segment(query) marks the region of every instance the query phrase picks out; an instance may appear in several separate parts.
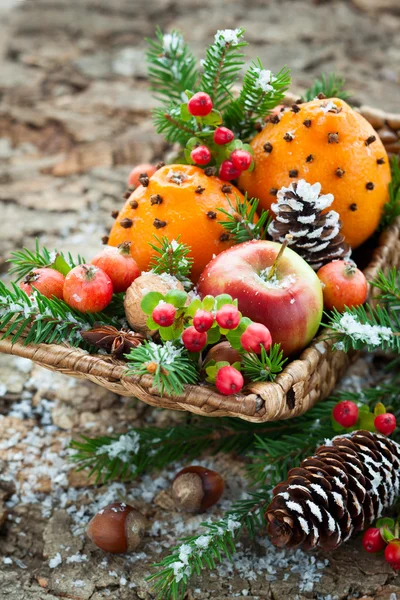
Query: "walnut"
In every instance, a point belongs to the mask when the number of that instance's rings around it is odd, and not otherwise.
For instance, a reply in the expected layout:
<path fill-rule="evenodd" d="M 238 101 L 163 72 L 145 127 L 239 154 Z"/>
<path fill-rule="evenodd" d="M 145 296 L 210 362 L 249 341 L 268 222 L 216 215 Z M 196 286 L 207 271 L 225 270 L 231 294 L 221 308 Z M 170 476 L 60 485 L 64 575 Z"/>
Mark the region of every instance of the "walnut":
<path fill-rule="evenodd" d="M 144 296 L 151 291 L 156 291 L 162 294 L 166 294 L 169 290 L 176 289 L 183 291 L 183 286 L 178 280 L 171 276 L 167 275 L 159 275 L 150 272 L 144 273 L 133 282 L 126 292 L 124 303 L 126 317 L 130 326 L 136 331 L 145 334 L 151 333 L 146 324 L 148 316 L 141 310 L 141 303 Z"/>

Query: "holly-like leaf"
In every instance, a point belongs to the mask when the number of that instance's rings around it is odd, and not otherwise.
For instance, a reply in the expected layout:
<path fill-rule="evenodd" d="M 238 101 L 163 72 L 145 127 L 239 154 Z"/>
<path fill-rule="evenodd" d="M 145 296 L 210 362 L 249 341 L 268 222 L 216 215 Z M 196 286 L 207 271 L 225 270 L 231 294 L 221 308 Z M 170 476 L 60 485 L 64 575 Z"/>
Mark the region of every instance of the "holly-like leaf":
<path fill-rule="evenodd" d="M 210 344 L 215 344 L 219 341 L 221 337 L 221 333 L 219 327 L 216 326 L 207 331 L 207 343 Z"/>
<path fill-rule="evenodd" d="M 226 335 L 227 339 L 233 348 L 238 350 L 243 349 L 240 340 L 241 336 L 247 328 L 252 322 L 248 317 L 242 317 L 240 322 L 237 328 L 233 330 L 228 331 Z"/>
<path fill-rule="evenodd" d="M 215 127 L 219 126 L 222 122 L 222 117 L 220 112 L 214 109 L 212 109 L 212 111 L 206 116 L 201 118 L 201 124 L 211 126 Z"/>
<path fill-rule="evenodd" d="M 387 412 L 385 407 L 383 403 L 380 402 L 376 404 L 374 408 L 374 415 L 376 416 L 384 414 Z"/>
<path fill-rule="evenodd" d="M 175 289 L 168 291 L 165 296 L 165 302 L 169 303 L 176 307 L 177 308 L 182 308 L 185 304 L 187 300 L 187 296 L 186 292 L 185 292 Z"/>
<path fill-rule="evenodd" d="M 202 307 L 202 303 L 200 299 L 194 299 L 187 308 L 186 311 L 186 315 L 193 318 L 198 310 Z"/>
<path fill-rule="evenodd" d="M 215 299 L 214 297 L 210 295 L 206 295 L 203 299 L 201 304 L 203 309 L 210 312 L 210 311 L 214 310 L 215 303 Z"/>
<path fill-rule="evenodd" d="M 233 300 L 231 296 L 227 294 L 219 294 L 215 299 L 215 306 L 216 310 L 219 310 L 223 306 L 227 304 L 232 304 L 237 307 L 238 302 L 237 300 Z"/>

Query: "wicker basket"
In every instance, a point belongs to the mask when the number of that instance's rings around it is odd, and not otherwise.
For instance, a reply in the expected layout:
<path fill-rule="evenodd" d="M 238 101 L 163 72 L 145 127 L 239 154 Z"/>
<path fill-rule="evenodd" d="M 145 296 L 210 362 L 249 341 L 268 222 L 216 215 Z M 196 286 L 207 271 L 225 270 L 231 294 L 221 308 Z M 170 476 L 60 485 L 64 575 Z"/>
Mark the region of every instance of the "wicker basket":
<path fill-rule="evenodd" d="M 161 398 L 150 376 L 130 377 L 125 376 L 126 363 L 105 356 L 91 355 L 81 350 L 62 345 L 24 345 L 20 342 L 12 344 L 10 339 L 0 340 L 0 352 L 16 355 L 27 358 L 48 369 L 78 378 L 87 379 L 120 395 L 134 397 L 154 406 L 177 410 L 184 410 L 204 416 L 232 416 L 255 422 L 263 422 L 289 418 L 300 415 L 309 409 L 318 401 L 327 397 L 356 354 L 332 350 L 332 341 L 324 339 L 324 334 L 314 340 L 298 359 L 291 361 L 273 383 L 254 383 L 245 387 L 248 393 L 235 396 L 222 396 L 206 385 L 186 386 L 183 395 L 171 397 L 166 394 Z M 383 232 L 372 255 L 372 259 L 364 271 L 368 280 L 372 280 L 380 270 L 400 265 L 400 217 L 396 223 Z M 400 154 L 400 115 L 386 114 L 382 111 L 365 106 L 358 109 L 378 132 L 388 152 Z M 295 97 L 287 96 L 287 103 L 293 103 Z"/>

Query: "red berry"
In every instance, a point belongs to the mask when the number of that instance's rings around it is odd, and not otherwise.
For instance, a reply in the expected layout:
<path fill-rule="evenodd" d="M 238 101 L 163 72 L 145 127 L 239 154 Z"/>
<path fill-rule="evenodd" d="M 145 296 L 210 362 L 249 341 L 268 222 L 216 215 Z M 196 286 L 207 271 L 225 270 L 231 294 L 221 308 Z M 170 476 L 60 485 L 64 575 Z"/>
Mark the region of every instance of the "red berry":
<path fill-rule="evenodd" d="M 201 116 L 199 117 L 207 116 L 211 111 L 213 107 L 212 101 L 209 95 L 203 92 L 198 92 L 192 96 L 188 103 L 188 109 L 190 113 L 194 116 Z"/>
<path fill-rule="evenodd" d="M 206 346 L 207 342 L 207 334 L 204 332 L 198 332 L 193 326 L 189 326 L 182 334 L 182 341 L 186 349 L 191 352 L 199 352 Z"/>
<path fill-rule="evenodd" d="M 225 395 L 229 395 L 234 394 L 240 392 L 244 384 L 244 380 L 242 374 L 238 370 L 231 366 L 224 366 L 219 369 L 217 374 L 215 383 L 217 388 L 219 392 Z"/>
<path fill-rule="evenodd" d="M 114 293 L 125 292 L 135 279 L 141 274 L 136 262 L 130 254 L 130 242 L 124 242 L 117 247 L 107 246 L 98 254 L 93 259 L 91 263 L 104 271 L 111 278 Z"/>
<path fill-rule="evenodd" d="M 251 323 L 247 328 L 242 335 L 240 341 L 243 348 L 247 351 L 252 351 L 258 354 L 261 352 L 261 346 L 263 346 L 267 352 L 272 344 L 272 339 L 270 331 L 267 327 L 260 323 Z"/>
<path fill-rule="evenodd" d="M 111 302 L 113 291 L 113 285 L 109 276 L 101 269 L 93 265 L 83 264 L 75 267 L 66 276 L 63 290 L 65 303 L 81 312 L 89 312 L 89 313 L 102 311 Z"/>
<path fill-rule="evenodd" d="M 212 313 L 202 309 L 198 309 L 193 319 L 193 325 L 196 330 L 201 333 L 206 332 L 213 326 L 215 319 Z"/>
<path fill-rule="evenodd" d="M 324 307 L 328 310 L 335 308 L 340 312 L 343 312 L 345 306 L 351 307 L 363 304 L 367 298 L 368 286 L 365 275 L 352 263 L 341 260 L 337 260 L 323 266 L 318 270 L 317 274 L 322 284 L 323 290 Z"/>
<path fill-rule="evenodd" d="M 20 282 L 19 286 L 29 297 L 35 289 L 41 294 L 49 298 L 54 296 L 59 299 L 63 299 L 63 292 L 65 277 L 57 270 L 45 267 L 34 269 Z"/>
<path fill-rule="evenodd" d="M 236 306 L 229 304 L 225 304 L 217 311 L 216 316 L 216 320 L 218 324 L 221 328 L 230 330 L 235 328 L 239 325 L 241 317 L 240 313 Z"/>
<path fill-rule="evenodd" d="M 218 127 L 214 132 L 214 142 L 218 145 L 223 145 L 227 144 L 233 140 L 235 136 L 233 132 L 229 129 L 225 127 Z"/>
<path fill-rule="evenodd" d="M 163 302 L 161 301 L 154 309 L 152 313 L 152 317 L 155 322 L 159 325 L 164 327 L 168 327 L 173 325 L 177 311 L 176 307 L 169 303 Z"/>
<path fill-rule="evenodd" d="M 382 550 L 386 547 L 386 543 L 382 537 L 379 528 L 370 528 L 363 534 L 362 544 L 365 550 L 370 553 L 374 553 L 378 552 Z"/>
<path fill-rule="evenodd" d="M 245 171 L 249 168 L 251 164 L 253 159 L 252 155 L 248 152 L 244 150 L 237 149 L 231 153 L 230 158 L 235 167 L 241 171 Z"/>
<path fill-rule="evenodd" d="M 147 174 L 150 178 L 157 170 L 155 166 L 147 163 L 143 163 L 145 164 L 140 164 L 133 168 L 128 178 L 128 186 L 137 187 L 141 185 L 139 179 L 140 175 Z"/>
<path fill-rule="evenodd" d="M 352 401 L 341 401 L 334 407 L 333 412 L 333 418 L 342 426 L 346 428 L 354 426 L 357 422 L 358 418 L 358 408 L 356 404 Z"/>
<path fill-rule="evenodd" d="M 194 148 L 191 152 L 191 157 L 193 161 L 194 162 L 199 165 L 207 165 L 209 162 L 211 158 L 211 153 L 207 146 L 201 145 Z"/>
<path fill-rule="evenodd" d="M 223 180 L 228 181 L 238 178 L 241 173 L 240 169 L 235 166 L 231 160 L 224 160 L 221 164 L 219 171 L 219 177 Z"/>
<path fill-rule="evenodd" d="M 395 416 L 391 413 L 386 413 L 377 416 L 374 420 L 374 425 L 377 430 L 382 434 L 388 436 L 392 434 L 396 427 L 396 420 Z"/>
<path fill-rule="evenodd" d="M 395 570 L 400 570 L 400 539 L 395 539 L 390 542 L 386 547 L 384 554 L 386 560 L 391 566 Z"/>

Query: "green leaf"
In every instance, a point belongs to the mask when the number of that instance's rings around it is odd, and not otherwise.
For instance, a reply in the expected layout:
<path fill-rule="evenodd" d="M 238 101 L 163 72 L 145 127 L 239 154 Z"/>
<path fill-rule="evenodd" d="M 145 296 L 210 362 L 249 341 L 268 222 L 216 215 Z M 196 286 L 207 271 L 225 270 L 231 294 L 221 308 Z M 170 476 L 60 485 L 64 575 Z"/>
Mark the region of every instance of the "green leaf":
<path fill-rule="evenodd" d="M 227 294 L 221 294 L 215 297 L 215 306 L 216 310 L 218 310 L 223 306 L 227 304 L 233 304 L 237 307 L 237 300 L 233 300 L 231 296 Z"/>
<path fill-rule="evenodd" d="M 364 412 L 360 411 L 362 412 L 359 412 L 359 419 L 356 428 L 369 431 L 373 431 L 372 432 L 376 430 L 374 424 L 375 416 L 373 413 L 367 412 L 369 413 Z"/>
<path fill-rule="evenodd" d="M 170 303 L 177 308 L 180 308 L 184 306 L 187 300 L 187 296 L 186 292 L 175 289 L 168 291 L 165 296 L 165 302 Z"/>
<path fill-rule="evenodd" d="M 185 122 L 191 121 L 193 117 L 193 116 L 189 111 L 187 103 L 183 103 L 180 107 L 180 113 L 181 119 Z"/>
<path fill-rule="evenodd" d="M 205 125 L 215 127 L 219 126 L 222 122 L 222 117 L 220 112 L 214 109 L 212 109 L 212 111 L 206 116 L 201 118 L 201 120 L 204 126 Z"/>
<path fill-rule="evenodd" d="M 215 306 L 215 297 L 210 295 L 206 295 L 203 299 L 201 304 L 203 309 L 209 312 L 213 311 Z"/>
<path fill-rule="evenodd" d="M 383 403 L 380 402 L 376 404 L 374 410 L 374 416 L 376 416 L 384 414 L 387 412 L 385 407 Z"/>
<path fill-rule="evenodd" d="M 197 137 L 193 137 L 189 139 L 186 145 L 186 147 L 188 150 L 192 150 L 197 146 L 202 144 L 203 143 L 201 139 Z"/>
<path fill-rule="evenodd" d="M 159 327 L 159 331 L 161 338 L 165 341 L 172 341 L 180 339 L 181 335 L 183 331 L 183 325 L 172 325 L 174 326 L 166 327 Z"/>
<path fill-rule="evenodd" d="M 391 531 L 386 526 L 382 526 L 384 527 L 380 528 L 380 532 L 383 539 L 386 543 L 390 543 L 391 541 L 395 539 L 395 537 Z"/>
<path fill-rule="evenodd" d="M 143 298 L 141 302 L 141 308 L 145 314 L 151 315 L 156 306 L 160 303 L 159 302 L 164 300 L 164 296 L 159 292 L 153 291 L 147 293 Z"/>
<path fill-rule="evenodd" d="M 202 305 L 202 303 L 200 299 L 194 299 L 186 309 L 186 315 L 193 318 L 197 311 L 197 310 L 201 309 Z"/>
<path fill-rule="evenodd" d="M 376 521 L 375 527 L 378 528 L 385 527 L 385 526 L 391 529 L 394 528 L 395 524 L 395 523 L 394 519 L 387 517 L 382 517 Z"/>
<path fill-rule="evenodd" d="M 151 316 L 146 320 L 146 324 L 148 328 L 152 331 L 156 331 L 158 330 L 160 326 L 153 320 Z"/>
<path fill-rule="evenodd" d="M 221 336 L 220 330 L 217 326 L 213 326 L 207 333 L 207 343 L 210 344 L 215 344 L 220 340 Z"/>
<path fill-rule="evenodd" d="M 52 268 L 58 271 L 65 276 L 71 271 L 71 267 L 60 253 L 57 253 L 56 256 L 55 260 L 51 266 L 51 268 Z"/>

